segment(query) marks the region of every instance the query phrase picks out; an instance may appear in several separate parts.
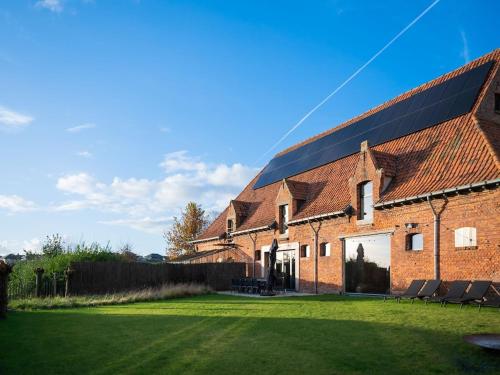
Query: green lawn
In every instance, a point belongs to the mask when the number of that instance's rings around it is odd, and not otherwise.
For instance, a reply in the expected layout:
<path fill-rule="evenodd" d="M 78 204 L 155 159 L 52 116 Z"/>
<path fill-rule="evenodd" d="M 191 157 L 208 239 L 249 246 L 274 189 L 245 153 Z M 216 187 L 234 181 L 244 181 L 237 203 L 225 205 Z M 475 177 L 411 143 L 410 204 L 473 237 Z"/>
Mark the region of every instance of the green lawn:
<path fill-rule="evenodd" d="M 383 302 L 379 299 L 325 296 L 261 299 L 216 295 L 209 295 L 167 301 L 105 307 L 51 310 L 27 312 L 11 312 L 7 320 L 0 322 L 0 374 L 48 374 L 61 373 L 84 374 L 162 373 L 167 374 L 280 374 L 411 373 L 500 373 L 500 357 L 468 345 L 462 341 L 462 335 L 481 332 L 500 332 L 500 312 L 496 309 L 486 308 L 479 312 L 471 307 L 461 310 L 456 306 L 441 308 L 436 304 Z"/>

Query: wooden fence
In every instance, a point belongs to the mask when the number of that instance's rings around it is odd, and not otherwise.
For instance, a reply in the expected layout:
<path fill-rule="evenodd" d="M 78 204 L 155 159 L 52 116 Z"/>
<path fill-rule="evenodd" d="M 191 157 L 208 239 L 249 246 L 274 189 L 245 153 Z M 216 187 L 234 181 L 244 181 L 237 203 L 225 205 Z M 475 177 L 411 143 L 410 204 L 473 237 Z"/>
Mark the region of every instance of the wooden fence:
<path fill-rule="evenodd" d="M 245 263 L 213 263 L 191 264 L 179 264 L 163 263 L 159 264 L 115 262 L 82 262 L 72 264 L 68 282 L 68 293 L 72 295 L 95 294 L 111 293 L 148 287 L 156 287 L 164 284 L 193 283 L 205 284 L 215 290 L 229 290 L 231 285 L 231 279 L 245 277 L 246 267 Z"/>
<path fill-rule="evenodd" d="M 7 299 L 8 279 L 8 275 L 11 271 L 11 267 L 5 263 L 0 261 L 0 320 L 6 317 L 8 298 Z"/>

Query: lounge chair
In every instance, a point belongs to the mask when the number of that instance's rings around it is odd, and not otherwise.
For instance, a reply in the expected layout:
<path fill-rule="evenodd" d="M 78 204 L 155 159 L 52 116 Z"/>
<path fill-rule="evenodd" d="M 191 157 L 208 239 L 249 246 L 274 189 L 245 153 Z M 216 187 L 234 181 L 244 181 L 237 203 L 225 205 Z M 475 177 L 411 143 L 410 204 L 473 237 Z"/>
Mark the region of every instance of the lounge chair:
<path fill-rule="evenodd" d="M 240 280 L 238 279 L 232 279 L 231 283 L 231 287 L 232 291 L 237 292 L 239 291 L 240 285 Z"/>
<path fill-rule="evenodd" d="M 438 296 L 427 299 L 426 301 L 436 302 L 440 302 L 441 306 L 443 305 L 446 300 L 451 299 L 458 299 L 462 298 L 468 287 L 471 281 L 461 280 L 456 280 L 451 283 L 449 288 L 447 292 L 444 296 Z"/>
<path fill-rule="evenodd" d="M 444 303 L 445 307 L 447 303 L 455 303 L 460 304 L 460 308 L 462 308 L 464 304 L 468 304 L 472 302 L 479 304 L 479 309 L 484 301 L 486 293 L 487 293 L 490 286 L 492 282 L 488 281 L 481 280 L 483 281 L 473 281 L 469 289 L 463 297 L 455 299 L 447 299 Z"/>
<path fill-rule="evenodd" d="M 430 298 L 434 297 L 438 290 L 441 284 L 441 280 L 428 280 L 423 288 L 418 292 L 417 297 L 418 298 L 425 301 L 426 305 Z M 413 301 L 415 299 L 412 299 L 412 303 Z"/>
<path fill-rule="evenodd" d="M 409 298 L 413 299 L 417 297 L 418 293 L 425 283 L 425 280 L 413 280 L 407 289 L 403 294 L 399 295 L 390 296 L 390 297 L 394 297 L 397 301 L 399 303 L 402 297 L 403 298 Z M 384 303 L 388 297 L 388 296 L 384 296 Z"/>

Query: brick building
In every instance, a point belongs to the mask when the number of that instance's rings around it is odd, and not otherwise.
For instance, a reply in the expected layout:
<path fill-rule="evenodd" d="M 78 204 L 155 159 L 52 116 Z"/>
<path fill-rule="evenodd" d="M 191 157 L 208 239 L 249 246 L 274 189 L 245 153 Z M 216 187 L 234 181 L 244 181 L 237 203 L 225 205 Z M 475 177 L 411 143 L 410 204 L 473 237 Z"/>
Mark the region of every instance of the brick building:
<path fill-rule="evenodd" d="M 264 277 L 268 260 L 268 250 L 273 239 L 278 239 L 277 270 L 285 287 L 306 292 L 340 292 L 383 293 L 399 291 L 407 287 L 411 279 L 484 279 L 500 281 L 500 91 L 500 50 L 498 49 L 458 69 L 428 82 L 334 128 L 280 152 L 248 185 L 196 241 L 196 262 L 211 261 L 245 261 L 249 276 Z"/>

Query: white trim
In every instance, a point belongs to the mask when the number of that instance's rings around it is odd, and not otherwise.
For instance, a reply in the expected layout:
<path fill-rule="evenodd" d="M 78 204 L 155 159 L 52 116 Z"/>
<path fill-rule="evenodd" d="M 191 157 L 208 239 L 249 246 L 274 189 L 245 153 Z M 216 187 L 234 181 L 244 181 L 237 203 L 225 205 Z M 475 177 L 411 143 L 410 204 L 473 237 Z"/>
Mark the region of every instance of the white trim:
<path fill-rule="evenodd" d="M 232 236 L 249 233 L 265 230 L 270 230 L 269 225 L 265 226 L 257 227 L 239 231 L 235 231 L 230 234 Z"/>
<path fill-rule="evenodd" d="M 219 240 L 220 238 L 220 236 L 216 236 L 214 237 L 203 239 L 190 241 L 187 243 L 194 244 L 203 242 L 207 242 L 215 240 Z"/>
<path fill-rule="evenodd" d="M 500 184 L 500 178 L 490 180 L 458 186 L 446 189 L 435 191 L 423 194 L 389 201 L 377 203 L 374 206 L 374 208 L 383 208 L 387 206 L 391 206 L 395 204 L 403 203 L 411 201 L 425 200 L 429 197 L 444 195 L 453 193 L 457 193 L 461 191 L 482 187 L 490 185 L 496 185 Z"/>
<path fill-rule="evenodd" d="M 392 234 L 395 232 L 395 228 L 389 228 L 391 229 L 378 230 L 374 231 L 362 232 L 350 233 L 346 234 L 342 234 L 337 237 L 340 239 L 346 239 L 356 237 L 361 237 L 375 235 Z"/>
<path fill-rule="evenodd" d="M 279 245 L 277 252 L 286 251 L 295 251 L 295 290 L 298 291 L 300 290 L 299 281 L 300 283 L 300 246 L 299 242 L 287 243 L 289 242 L 280 244 Z M 261 267 L 261 272 L 262 277 L 265 277 L 265 271 L 264 265 L 265 253 L 268 252 L 271 246 L 269 245 L 262 245 L 261 248 L 261 260 L 262 258 Z"/>
<path fill-rule="evenodd" d="M 343 216 L 345 215 L 344 211 L 336 211 L 334 212 L 326 213 L 308 217 L 300 219 L 292 220 L 288 222 L 288 225 L 294 225 L 299 224 L 304 222 L 305 223 L 312 220 L 319 220 L 325 218 L 327 218 L 333 216 Z"/>

